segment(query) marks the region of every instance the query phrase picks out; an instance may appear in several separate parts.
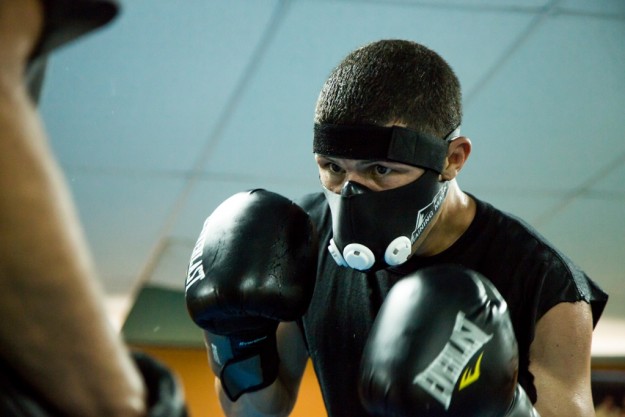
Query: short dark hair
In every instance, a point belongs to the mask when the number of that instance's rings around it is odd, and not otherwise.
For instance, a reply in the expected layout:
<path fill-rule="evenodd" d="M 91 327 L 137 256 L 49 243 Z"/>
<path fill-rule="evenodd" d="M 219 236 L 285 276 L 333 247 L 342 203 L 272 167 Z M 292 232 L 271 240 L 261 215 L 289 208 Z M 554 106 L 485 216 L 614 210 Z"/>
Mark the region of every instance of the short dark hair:
<path fill-rule="evenodd" d="M 364 46 L 350 53 L 331 73 L 320 93 L 315 110 L 315 123 L 326 124 L 363 124 L 386 125 L 392 123 L 404 123 L 410 128 L 426 133 L 442 137 L 460 125 L 462 117 L 461 88 L 458 79 L 446 61 L 433 51 L 415 42 L 404 40 L 382 40 Z"/>

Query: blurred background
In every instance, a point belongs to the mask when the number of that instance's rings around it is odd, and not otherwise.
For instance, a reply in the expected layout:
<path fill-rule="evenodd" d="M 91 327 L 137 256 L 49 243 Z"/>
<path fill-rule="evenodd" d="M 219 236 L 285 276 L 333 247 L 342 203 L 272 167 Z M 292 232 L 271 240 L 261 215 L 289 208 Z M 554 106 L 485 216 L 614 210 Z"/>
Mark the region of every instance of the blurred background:
<path fill-rule="evenodd" d="M 458 181 L 463 189 L 525 219 L 583 268 L 611 297 L 593 340 L 593 358 L 597 364 L 623 363 L 625 338 L 625 141 L 621 136 L 625 110 L 625 2 L 619 0 L 201 0 L 125 0 L 120 17 L 109 26 L 59 51 L 50 60 L 41 100 L 43 118 L 77 204 L 107 297 L 111 319 L 131 344 L 166 349 L 202 348 L 200 335 L 186 315 L 182 290 L 190 254 L 205 218 L 225 197 L 257 186 L 295 198 L 320 189 L 311 149 L 314 102 L 330 70 L 350 51 L 366 43 L 384 38 L 413 39 L 437 51 L 449 62 L 462 82 L 465 106 L 462 133 L 472 139 L 473 152 Z M 212 384 L 205 358 L 201 352 L 202 383 Z"/>

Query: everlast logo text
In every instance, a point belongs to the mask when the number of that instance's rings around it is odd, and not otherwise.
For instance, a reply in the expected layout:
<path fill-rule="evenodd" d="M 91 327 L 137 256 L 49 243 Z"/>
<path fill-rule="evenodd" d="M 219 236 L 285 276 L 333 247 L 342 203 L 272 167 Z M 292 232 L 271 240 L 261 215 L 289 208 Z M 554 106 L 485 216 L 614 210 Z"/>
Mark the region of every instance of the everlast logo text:
<path fill-rule="evenodd" d="M 206 234 L 206 222 L 192 252 L 185 286 L 185 291 L 196 282 L 204 278 L 205 275 L 202 264 L 202 258 L 204 245 Z"/>
<path fill-rule="evenodd" d="M 472 357 L 491 339 L 492 335 L 487 334 L 466 318 L 464 312 L 458 311 L 452 334 L 443 349 L 428 367 L 414 378 L 413 383 L 418 385 L 443 405 L 447 411 L 451 402 L 454 388 L 461 375 Z M 475 382 L 479 376 L 479 371 L 473 375 L 471 383 Z M 475 369 L 480 369 L 478 363 Z M 464 386 L 468 385 L 466 380 Z"/>

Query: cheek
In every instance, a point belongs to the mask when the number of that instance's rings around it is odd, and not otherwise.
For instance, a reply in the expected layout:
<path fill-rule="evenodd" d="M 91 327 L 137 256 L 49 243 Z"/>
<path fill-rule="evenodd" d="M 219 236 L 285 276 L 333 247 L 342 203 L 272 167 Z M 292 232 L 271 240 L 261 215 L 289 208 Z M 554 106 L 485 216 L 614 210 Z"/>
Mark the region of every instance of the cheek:
<path fill-rule="evenodd" d="M 387 178 L 386 178 L 383 184 L 383 188 L 386 189 L 393 189 L 407 184 L 412 181 L 407 178 L 403 176 L 395 176 Z"/>
<path fill-rule="evenodd" d="M 423 172 L 411 172 L 411 173 L 387 177 L 383 187 L 386 189 L 391 189 L 400 187 L 406 185 L 415 181 L 421 176 Z"/>
<path fill-rule="evenodd" d="M 335 193 L 340 193 L 342 186 L 343 182 L 341 178 L 326 171 L 320 170 L 320 180 L 323 186 L 329 190 Z"/>
<path fill-rule="evenodd" d="M 327 188 L 331 188 L 333 177 L 328 171 L 323 169 L 319 169 L 319 177 L 322 184 Z"/>

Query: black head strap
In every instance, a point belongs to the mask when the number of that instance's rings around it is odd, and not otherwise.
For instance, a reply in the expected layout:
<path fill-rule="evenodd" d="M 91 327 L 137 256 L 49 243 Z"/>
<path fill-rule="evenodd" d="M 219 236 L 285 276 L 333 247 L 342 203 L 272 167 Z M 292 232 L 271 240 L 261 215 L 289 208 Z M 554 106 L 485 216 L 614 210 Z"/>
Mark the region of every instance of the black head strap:
<path fill-rule="evenodd" d="M 443 170 L 447 153 L 449 134 L 446 140 L 399 126 L 385 127 L 370 125 L 349 125 L 315 124 L 314 133 L 313 152 L 317 154 L 352 159 L 381 160 L 388 160 L 430 169 L 440 174 Z"/>

